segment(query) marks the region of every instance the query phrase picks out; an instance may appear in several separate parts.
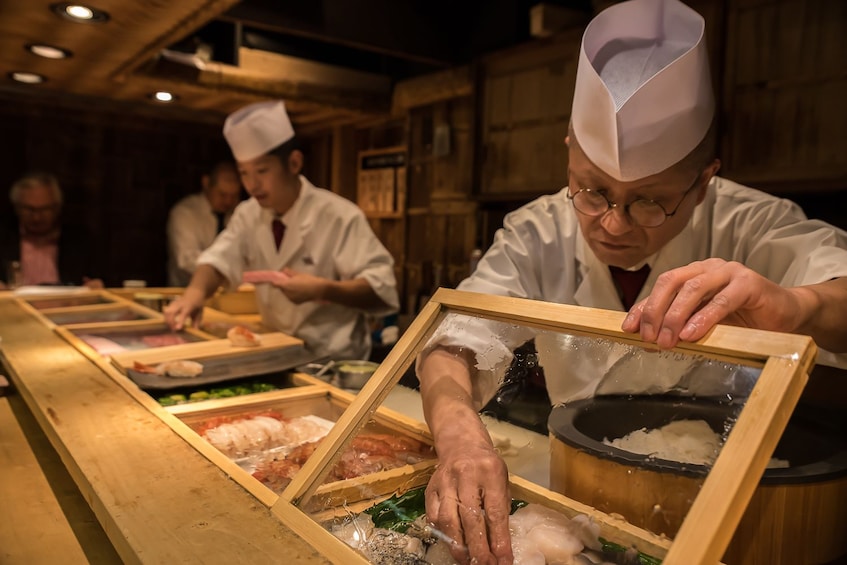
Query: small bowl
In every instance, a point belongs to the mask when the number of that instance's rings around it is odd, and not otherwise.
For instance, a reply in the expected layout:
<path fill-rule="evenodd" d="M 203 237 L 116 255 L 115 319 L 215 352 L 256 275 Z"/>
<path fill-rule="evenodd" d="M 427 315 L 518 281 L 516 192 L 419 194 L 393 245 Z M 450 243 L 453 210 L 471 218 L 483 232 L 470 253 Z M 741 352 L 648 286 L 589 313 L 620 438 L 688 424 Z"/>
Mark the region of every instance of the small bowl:
<path fill-rule="evenodd" d="M 380 365 L 374 362 L 359 360 L 343 360 L 336 362 L 334 368 L 338 378 L 338 385 L 340 388 L 353 389 L 361 389 Z"/>

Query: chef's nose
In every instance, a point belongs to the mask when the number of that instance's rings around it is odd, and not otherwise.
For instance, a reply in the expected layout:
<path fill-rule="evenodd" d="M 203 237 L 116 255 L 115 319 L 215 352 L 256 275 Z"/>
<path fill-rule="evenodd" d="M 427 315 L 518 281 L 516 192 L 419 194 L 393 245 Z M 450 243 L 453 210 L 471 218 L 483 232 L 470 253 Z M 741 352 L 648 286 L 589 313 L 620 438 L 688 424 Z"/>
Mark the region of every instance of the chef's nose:
<path fill-rule="evenodd" d="M 258 179 L 253 176 L 242 176 L 242 183 L 246 191 L 251 193 L 255 191 L 258 186 Z"/>
<path fill-rule="evenodd" d="M 622 207 L 617 206 L 609 208 L 601 217 L 600 220 L 601 224 L 606 231 L 613 235 L 622 235 L 632 230 L 633 225 L 632 221 L 625 210 Z"/>

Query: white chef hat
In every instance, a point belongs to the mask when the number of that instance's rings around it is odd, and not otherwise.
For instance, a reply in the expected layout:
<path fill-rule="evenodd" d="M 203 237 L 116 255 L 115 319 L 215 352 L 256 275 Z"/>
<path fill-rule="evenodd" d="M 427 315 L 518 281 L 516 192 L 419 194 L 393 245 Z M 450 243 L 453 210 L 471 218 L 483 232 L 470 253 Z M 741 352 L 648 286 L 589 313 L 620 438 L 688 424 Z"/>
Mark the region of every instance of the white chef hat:
<path fill-rule="evenodd" d="M 678 0 L 630 0 L 607 8 L 590 22 L 584 33 L 580 52 L 571 118 L 577 142 L 587 157 L 604 172 L 621 181 L 637 180 L 664 170 L 680 161 L 703 140 L 710 126 L 714 110 L 714 104 L 705 39 L 705 22 L 699 14 Z"/>
<path fill-rule="evenodd" d="M 294 131 L 283 101 L 271 101 L 251 104 L 229 115 L 224 124 L 223 133 L 230 147 L 236 161 L 243 162 L 251 160 L 266 154 L 280 145 L 294 137 Z"/>

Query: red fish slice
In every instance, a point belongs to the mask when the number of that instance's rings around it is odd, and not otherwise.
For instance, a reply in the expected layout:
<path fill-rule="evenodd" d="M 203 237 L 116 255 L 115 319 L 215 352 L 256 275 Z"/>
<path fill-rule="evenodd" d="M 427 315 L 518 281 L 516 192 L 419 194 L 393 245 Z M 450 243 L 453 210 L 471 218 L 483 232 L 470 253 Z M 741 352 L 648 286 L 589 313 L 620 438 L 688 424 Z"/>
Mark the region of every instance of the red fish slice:
<path fill-rule="evenodd" d="M 266 283 L 279 285 L 291 277 L 281 271 L 261 270 L 249 271 L 243 273 L 243 282 L 247 283 L 258 284 Z"/>

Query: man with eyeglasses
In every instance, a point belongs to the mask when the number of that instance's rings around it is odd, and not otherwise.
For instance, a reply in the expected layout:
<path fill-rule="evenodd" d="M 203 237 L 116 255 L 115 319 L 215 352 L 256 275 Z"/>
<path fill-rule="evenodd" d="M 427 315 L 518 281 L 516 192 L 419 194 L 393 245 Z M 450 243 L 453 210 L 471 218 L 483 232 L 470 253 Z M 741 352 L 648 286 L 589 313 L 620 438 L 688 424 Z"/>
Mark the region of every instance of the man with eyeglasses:
<path fill-rule="evenodd" d="M 821 222 L 807 219 L 797 205 L 716 176 L 721 163 L 714 156 L 714 104 L 701 16 L 677 0 L 633 0 L 613 5 L 594 18 L 584 33 L 577 73 L 568 144 L 568 186 L 555 194 L 544 196 L 508 215 L 474 273 L 457 287 L 462 290 L 627 311 L 623 328 L 664 349 L 701 338 L 718 322 L 811 335 L 821 349 L 817 363 L 847 368 L 847 232 Z M 511 563 L 507 471 L 478 415 L 500 382 L 494 370 L 506 366 L 517 343 L 480 325 L 442 324 L 417 363 L 425 414 L 440 460 L 427 489 L 427 515 L 445 534 L 458 542 L 451 549 L 460 562 Z M 551 371 L 546 384 L 553 404 L 593 396 L 604 375 L 569 375 Z"/>
<path fill-rule="evenodd" d="M 92 288 L 103 288 L 103 281 L 98 278 L 93 278 L 90 258 L 94 255 L 83 232 L 62 225 L 60 221 L 63 196 L 56 176 L 48 173 L 36 172 L 25 175 L 13 184 L 9 194 L 18 222 L 9 225 L 0 242 L 0 257 L 4 270 L 0 275 L 6 278 L 0 284 L 0 288 L 24 285 L 82 285 Z"/>

